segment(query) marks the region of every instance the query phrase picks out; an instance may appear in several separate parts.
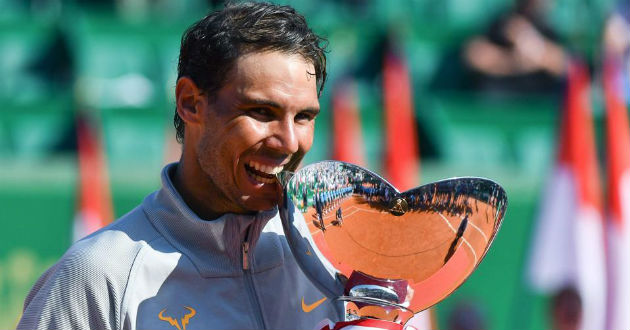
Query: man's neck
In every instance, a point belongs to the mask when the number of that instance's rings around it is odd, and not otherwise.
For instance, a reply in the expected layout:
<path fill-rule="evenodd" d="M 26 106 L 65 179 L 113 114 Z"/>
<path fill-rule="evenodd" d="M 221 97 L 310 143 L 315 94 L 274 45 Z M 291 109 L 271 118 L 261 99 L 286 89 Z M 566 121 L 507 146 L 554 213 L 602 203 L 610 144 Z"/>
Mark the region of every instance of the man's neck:
<path fill-rule="evenodd" d="M 186 159 L 182 157 L 173 174 L 172 181 L 175 188 L 189 208 L 200 218 L 206 220 L 213 220 L 218 218 L 227 213 L 239 213 L 230 210 L 229 206 L 218 203 L 221 199 L 213 194 L 213 189 L 205 188 L 215 186 L 203 173 L 199 167 L 194 166 L 194 160 Z"/>

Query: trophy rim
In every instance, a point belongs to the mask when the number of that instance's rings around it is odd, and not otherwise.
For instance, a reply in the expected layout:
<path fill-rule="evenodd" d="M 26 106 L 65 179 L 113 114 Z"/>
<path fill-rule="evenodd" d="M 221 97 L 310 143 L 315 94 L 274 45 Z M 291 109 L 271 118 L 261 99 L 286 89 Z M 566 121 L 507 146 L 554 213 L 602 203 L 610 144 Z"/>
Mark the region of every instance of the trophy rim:
<path fill-rule="evenodd" d="M 451 181 L 458 179 L 478 179 L 495 185 L 501 189 L 505 197 L 505 203 L 507 203 L 507 194 L 505 190 L 502 185 L 498 182 L 492 179 L 486 177 L 480 176 L 458 176 L 450 177 L 427 183 L 421 184 L 413 188 L 403 191 L 401 191 L 389 181 L 382 176 L 366 168 L 356 164 L 342 161 L 332 160 L 322 160 L 310 164 L 303 167 L 295 171 L 283 171 L 279 173 L 290 173 L 291 177 L 287 181 L 287 183 L 299 172 L 310 167 L 313 167 L 325 163 L 337 163 L 357 168 L 374 176 L 380 179 L 385 182 L 398 193 L 403 194 L 423 187 L 428 185 Z M 284 189 L 287 185 L 282 185 Z"/>

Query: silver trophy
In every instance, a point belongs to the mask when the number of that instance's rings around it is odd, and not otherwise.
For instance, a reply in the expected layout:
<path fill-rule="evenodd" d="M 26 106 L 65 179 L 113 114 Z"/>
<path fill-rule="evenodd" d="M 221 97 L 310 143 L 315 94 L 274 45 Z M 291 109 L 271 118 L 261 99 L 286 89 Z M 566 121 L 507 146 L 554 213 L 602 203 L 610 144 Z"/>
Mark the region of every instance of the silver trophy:
<path fill-rule="evenodd" d="M 305 167 L 294 173 L 286 172 L 279 173 L 278 178 L 283 188 L 283 199 L 280 206 L 280 214 L 289 245 L 303 271 L 328 298 L 346 301 L 346 321 L 365 319 L 376 319 L 403 324 L 415 314 L 441 301 L 463 283 L 479 264 L 487 252 L 499 228 L 507 207 L 507 197 L 503 188 L 491 180 L 480 178 L 454 178 L 427 184 L 401 193 L 383 178 L 359 166 L 337 161 L 323 161 Z"/>

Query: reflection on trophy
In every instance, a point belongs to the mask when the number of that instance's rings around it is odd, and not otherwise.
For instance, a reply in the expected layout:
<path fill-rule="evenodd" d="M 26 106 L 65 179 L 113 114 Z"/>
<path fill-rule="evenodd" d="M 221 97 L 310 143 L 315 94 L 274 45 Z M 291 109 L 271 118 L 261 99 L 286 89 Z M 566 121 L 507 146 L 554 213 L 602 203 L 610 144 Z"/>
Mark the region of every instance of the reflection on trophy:
<path fill-rule="evenodd" d="M 479 178 L 456 178 L 424 185 L 405 192 L 400 192 L 380 176 L 358 166 L 336 161 L 324 161 L 303 168 L 295 173 L 282 172 L 278 177 L 283 187 L 284 197 L 280 212 L 286 236 L 294 255 L 307 276 L 330 298 L 345 301 L 347 321 L 366 319 L 377 319 L 402 325 L 413 315 L 441 301 L 463 283 L 484 257 L 499 228 L 507 207 L 507 197 L 502 187 L 490 180 Z M 302 237 L 298 229 L 307 226 L 311 237 Z"/>

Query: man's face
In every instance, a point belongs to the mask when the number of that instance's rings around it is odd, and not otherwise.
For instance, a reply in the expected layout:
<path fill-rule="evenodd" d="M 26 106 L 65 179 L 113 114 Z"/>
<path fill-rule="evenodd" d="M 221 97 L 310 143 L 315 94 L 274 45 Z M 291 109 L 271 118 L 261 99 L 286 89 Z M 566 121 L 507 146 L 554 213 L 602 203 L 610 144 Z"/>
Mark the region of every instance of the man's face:
<path fill-rule="evenodd" d="M 312 144 L 315 118 L 319 111 L 316 79 L 313 65 L 300 55 L 275 52 L 256 52 L 241 56 L 227 76 L 225 84 L 208 102 L 196 147 L 196 153 L 201 170 L 208 177 L 209 187 L 216 199 L 208 202 L 235 213 L 269 209 L 276 205 L 279 191 L 274 175 L 283 169 L 296 166 Z"/>

